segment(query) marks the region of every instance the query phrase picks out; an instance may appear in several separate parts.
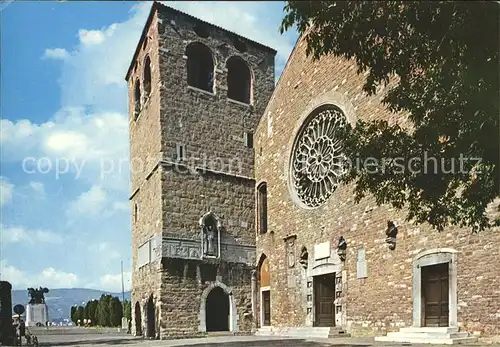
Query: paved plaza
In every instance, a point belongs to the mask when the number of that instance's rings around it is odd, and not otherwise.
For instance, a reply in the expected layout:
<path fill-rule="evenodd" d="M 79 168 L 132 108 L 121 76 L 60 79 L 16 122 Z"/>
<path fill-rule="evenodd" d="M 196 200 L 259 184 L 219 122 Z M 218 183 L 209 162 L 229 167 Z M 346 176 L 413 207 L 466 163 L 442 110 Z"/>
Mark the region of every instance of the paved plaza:
<path fill-rule="evenodd" d="M 99 346 L 151 347 L 156 346 L 160 347 L 179 346 L 214 347 L 218 346 L 225 347 L 293 347 L 297 346 L 312 347 L 324 347 L 328 346 L 347 347 L 382 346 L 397 346 L 428 347 L 434 345 L 428 345 L 381 343 L 375 343 L 372 338 L 344 338 L 322 339 L 311 339 L 253 336 L 217 336 L 204 338 L 173 340 L 145 340 L 141 338 L 134 338 L 129 335 L 119 334 L 69 334 L 39 335 L 39 340 L 40 346 L 70 346 L 74 347 Z M 469 345 L 460 345 L 463 346 L 498 346 L 498 344 L 483 344 L 478 343 Z"/>

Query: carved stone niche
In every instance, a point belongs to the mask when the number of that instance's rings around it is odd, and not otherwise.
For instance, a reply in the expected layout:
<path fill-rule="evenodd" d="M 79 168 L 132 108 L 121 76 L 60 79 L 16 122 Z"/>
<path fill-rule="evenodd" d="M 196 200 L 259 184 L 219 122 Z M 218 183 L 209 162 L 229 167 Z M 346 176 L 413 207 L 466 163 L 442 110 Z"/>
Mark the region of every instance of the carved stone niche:
<path fill-rule="evenodd" d="M 199 223 L 201 230 L 201 241 L 203 256 L 206 257 L 211 257 L 220 258 L 220 250 L 221 232 L 223 228 L 222 220 L 217 216 L 213 212 L 209 211 L 200 218 Z"/>

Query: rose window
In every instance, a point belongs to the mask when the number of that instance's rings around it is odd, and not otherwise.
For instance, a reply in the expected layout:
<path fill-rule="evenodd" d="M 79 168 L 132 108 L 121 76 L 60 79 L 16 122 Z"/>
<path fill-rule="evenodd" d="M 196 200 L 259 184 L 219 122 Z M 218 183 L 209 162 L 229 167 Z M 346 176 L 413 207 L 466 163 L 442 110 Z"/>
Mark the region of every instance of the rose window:
<path fill-rule="evenodd" d="M 317 111 L 306 121 L 298 135 L 292 154 L 291 176 L 292 186 L 300 201 L 308 207 L 314 208 L 324 204 L 335 190 L 339 183 L 339 179 L 343 171 L 342 163 L 344 159 L 341 150 L 341 140 L 336 134 L 339 129 L 345 125 L 345 117 L 341 110 L 333 106 L 328 106 Z"/>

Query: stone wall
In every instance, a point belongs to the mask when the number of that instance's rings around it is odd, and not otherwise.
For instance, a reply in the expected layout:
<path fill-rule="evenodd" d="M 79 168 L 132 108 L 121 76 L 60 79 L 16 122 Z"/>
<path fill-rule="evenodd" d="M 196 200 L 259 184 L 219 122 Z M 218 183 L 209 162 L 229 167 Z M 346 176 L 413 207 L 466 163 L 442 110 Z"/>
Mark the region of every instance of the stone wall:
<path fill-rule="evenodd" d="M 137 49 L 137 53 L 133 62 L 128 79 L 129 138 L 130 148 L 131 188 L 132 193 L 136 191 L 151 172 L 161 158 L 161 130 L 159 126 L 160 122 L 160 88 L 161 82 L 159 65 L 159 61 L 157 15 L 153 14 L 151 20 L 151 25 L 147 27 L 144 33 L 144 38 L 141 42 Z M 145 61 L 148 56 L 151 60 L 151 92 L 150 96 L 146 98 L 146 93 L 144 89 L 144 79 Z M 138 80 L 141 87 L 141 111 L 137 117 L 134 113 L 134 87 Z"/>
<path fill-rule="evenodd" d="M 155 299 L 159 297 L 160 289 L 160 284 L 159 265 L 155 263 L 148 264 L 138 269 L 137 266 L 137 250 L 142 244 L 155 235 L 161 234 L 162 230 L 161 197 L 161 170 L 156 169 L 148 179 L 142 183 L 141 187 L 131 199 L 132 221 L 132 308 L 132 317 L 134 317 L 135 305 L 138 301 L 141 306 L 142 323 L 144 324 L 146 320 L 145 309 L 147 301 L 152 294 Z M 136 329 L 135 324 L 135 319 L 132 319 L 133 332 L 135 333 Z M 137 204 L 137 217 L 135 213 L 135 204 Z"/>
<path fill-rule="evenodd" d="M 176 144 L 184 144 L 188 161 L 194 166 L 217 168 L 220 171 L 231 172 L 249 177 L 253 176 L 254 149 L 245 147 L 244 138 L 245 132 L 254 133 L 258 122 L 274 89 L 274 50 L 242 38 L 248 51 L 242 52 L 236 50 L 234 40 L 236 36 L 210 24 L 205 27 L 210 35 L 206 38 L 198 36 L 192 28 L 201 21 L 162 6 L 158 16 L 162 23 L 158 24 L 161 45 L 159 49 L 159 59 L 162 83 L 160 112 L 161 116 L 162 152 L 166 158 L 174 158 L 176 154 Z M 215 65 L 215 85 L 213 94 L 187 85 L 187 63 L 186 48 L 192 42 L 199 42 L 207 46 L 212 52 Z M 250 105 L 236 102 L 227 97 L 227 74 L 226 61 L 233 56 L 241 57 L 249 66 L 253 79 L 252 83 L 253 97 Z"/>
<path fill-rule="evenodd" d="M 498 229 L 473 234 L 468 230 L 451 227 L 442 232 L 433 231 L 426 225 L 415 225 L 404 221 L 405 213 L 386 206 L 376 207 L 374 199 L 367 197 L 358 204 L 353 203 L 353 186 L 339 186 L 324 206 L 314 209 L 305 209 L 299 206 L 291 193 L 288 182 L 289 160 L 294 139 L 305 118 L 314 107 L 327 100 L 340 107 L 349 121 L 384 119 L 394 122 L 404 122 L 404 117 L 390 113 L 380 101 L 382 97 L 380 93 L 369 97 L 362 92 L 363 76 L 356 74 L 357 67 L 354 62 L 334 57 L 323 58 L 313 63 L 305 54 L 305 42 L 299 41 L 293 52 L 264 116 L 259 124 L 255 138 L 256 153 L 255 174 L 257 182 L 266 181 L 268 198 L 268 233 L 257 235 L 257 256 L 264 252 L 269 258 L 271 273 L 271 322 L 273 326 L 303 326 L 307 324 L 307 303 L 300 291 L 304 290 L 304 280 L 298 269 L 292 271 L 300 280 L 300 290 L 289 290 L 287 256 L 284 238 L 296 233 L 297 250 L 305 245 L 312 259 L 314 244 L 329 241 L 333 244 L 337 237 L 343 235 L 347 242 L 347 258 L 341 269 L 346 271 L 343 295 L 346 301 L 344 326 L 354 335 L 379 335 L 386 331 L 397 331 L 399 327 L 412 325 L 412 260 L 421 251 L 439 248 L 450 248 L 457 251 L 458 273 L 458 322 L 463 329 L 488 335 L 500 334 L 500 280 L 495 265 L 500 261 L 500 234 Z M 396 249 L 391 252 L 385 242 L 386 220 L 394 220 L 399 230 Z M 357 255 L 360 248 L 366 251 L 367 278 L 357 279 Z M 382 86 L 377 92 L 386 90 Z"/>
<path fill-rule="evenodd" d="M 161 302 L 161 321 L 160 330 L 162 338 L 173 338 L 199 336 L 204 336 L 206 331 L 202 326 L 202 322 L 205 318 L 206 313 L 203 307 L 206 301 L 207 296 L 214 287 L 222 287 L 229 296 L 229 300 L 237 310 L 230 318 L 234 323 L 232 332 L 251 332 L 251 316 L 247 315 L 251 312 L 251 295 L 250 284 L 251 269 L 246 266 L 221 262 L 208 265 L 198 261 L 188 261 L 173 259 L 164 259 L 161 276 L 163 284 Z M 209 265 L 212 270 L 206 270 Z"/>
<path fill-rule="evenodd" d="M 254 180 L 208 172 L 196 174 L 178 172 L 174 167 L 163 169 L 163 208 L 164 232 L 186 238 L 200 240 L 200 231 L 199 220 L 204 214 L 211 211 L 223 220 L 225 230 L 221 234 L 221 242 L 252 246 L 255 246 L 254 221 Z"/>
<path fill-rule="evenodd" d="M 200 227 L 198 223 L 200 218 L 210 210 L 223 220 L 224 226 L 221 242 L 254 247 L 254 191 L 255 183 L 253 179 L 254 149 L 246 143 L 247 138 L 253 140 L 253 133 L 274 89 L 274 50 L 155 2 L 150 13 L 127 76 L 129 91 L 131 174 L 132 187 L 131 206 L 132 210 L 133 308 L 138 300 L 143 307 L 152 294 L 155 302 L 161 336 L 198 335 L 200 302 L 205 289 L 210 284 L 200 284 L 193 276 L 193 261 L 184 259 L 178 265 L 182 270 L 180 274 L 165 265 L 175 260 L 163 258 L 159 263 L 152 263 L 136 269 L 138 247 L 154 235 L 174 235 L 180 238 L 199 239 Z M 194 41 L 204 43 L 213 52 L 215 85 L 213 94 L 188 85 L 186 48 Z M 244 60 L 251 71 L 252 83 L 251 102 L 247 104 L 227 98 L 227 61 L 232 56 L 237 56 Z M 236 276 L 234 272 L 240 265 L 228 263 L 219 282 L 231 289 L 239 316 L 243 314 L 250 298 L 251 284 L 249 268 L 243 276 Z M 141 111 L 138 117 L 134 114 L 134 87 L 137 80 L 141 82 L 141 95 L 144 95 L 144 62 L 147 56 L 151 59 L 151 95 L 142 98 Z M 238 324 L 239 329 L 250 330 L 248 319 L 241 316 Z M 208 38 L 195 34 L 195 25 L 202 25 L 208 33 Z M 184 159 L 177 157 L 179 144 L 184 146 Z M 135 206 L 138 206 L 138 217 L 135 221 Z M 143 327 L 146 314 L 143 308 Z"/>

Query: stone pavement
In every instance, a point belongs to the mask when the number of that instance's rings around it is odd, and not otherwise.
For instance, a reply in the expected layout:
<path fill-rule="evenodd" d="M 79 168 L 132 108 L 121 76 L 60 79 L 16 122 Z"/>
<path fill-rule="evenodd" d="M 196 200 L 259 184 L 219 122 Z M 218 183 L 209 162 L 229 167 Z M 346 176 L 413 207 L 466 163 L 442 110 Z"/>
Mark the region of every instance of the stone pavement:
<path fill-rule="evenodd" d="M 220 336 L 192 339 L 170 340 L 145 340 L 138 338 L 134 338 L 128 335 L 88 334 L 90 335 L 80 334 L 76 335 L 47 335 L 39 337 L 40 346 L 67 346 L 78 347 L 97 346 L 154 347 L 186 346 L 201 347 L 301 347 L 325 347 L 329 346 L 346 347 L 356 347 L 375 346 L 377 347 L 392 346 L 430 347 L 434 345 L 398 344 L 394 344 L 374 342 L 372 338 L 344 338 L 322 339 L 308 339 L 258 336 Z M 459 345 L 463 347 L 468 346 L 472 346 L 476 347 L 481 346 L 500 346 L 497 344 L 485 344 L 478 343 L 469 345 Z"/>

